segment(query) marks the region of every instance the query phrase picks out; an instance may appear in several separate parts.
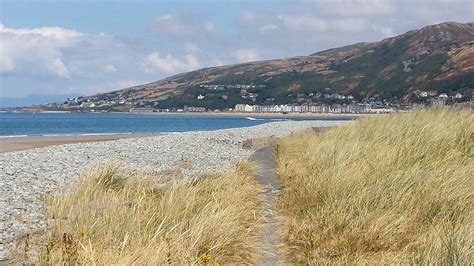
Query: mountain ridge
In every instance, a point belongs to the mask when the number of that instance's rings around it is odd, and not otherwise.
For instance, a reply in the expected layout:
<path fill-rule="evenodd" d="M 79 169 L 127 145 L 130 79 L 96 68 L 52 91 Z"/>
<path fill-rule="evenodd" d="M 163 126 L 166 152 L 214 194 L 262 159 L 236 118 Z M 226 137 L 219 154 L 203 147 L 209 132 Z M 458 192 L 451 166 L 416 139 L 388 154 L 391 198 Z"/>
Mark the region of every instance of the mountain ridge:
<path fill-rule="evenodd" d="M 278 103 L 311 102 L 318 99 L 312 99 L 310 95 L 323 92 L 352 95 L 359 100 L 371 97 L 379 99 L 406 102 L 415 100 L 416 91 L 423 90 L 442 92 L 454 92 L 471 93 L 474 86 L 474 23 L 443 22 L 439 24 L 427 26 L 376 42 L 363 42 L 322 51 L 308 55 L 205 68 L 175 75 L 153 82 L 107 93 L 91 96 L 92 99 L 126 100 L 144 106 L 157 106 L 163 108 L 189 106 L 201 106 L 211 108 L 220 108 L 231 107 L 237 103 L 262 103 L 267 102 Z M 217 90 L 201 87 L 208 85 L 224 85 Z M 253 86 L 245 89 L 239 88 L 238 84 Z M 258 95 L 254 98 L 248 98 L 249 94 Z M 205 97 L 198 99 L 199 94 Z"/>

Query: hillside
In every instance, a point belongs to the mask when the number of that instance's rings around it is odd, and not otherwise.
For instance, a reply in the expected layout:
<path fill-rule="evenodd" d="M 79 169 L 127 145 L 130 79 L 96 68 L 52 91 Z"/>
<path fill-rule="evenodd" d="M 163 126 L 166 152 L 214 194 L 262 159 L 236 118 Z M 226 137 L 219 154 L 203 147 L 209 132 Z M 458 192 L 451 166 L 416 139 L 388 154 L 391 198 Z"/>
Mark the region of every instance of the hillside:
<path fill-rule="evenodd" d="M 471 96 L 474 86 L 474 23 L 464 23 L 446 22 L 411 31 L 395 37 L 372 43 L 361 43 L 319 52 L 312 55 L 207 68 L 177 75 L 155 82 L 108 93 L 92 96 L 91 99 L 100 100 L 128 101 L 136 105 L 164 108 L 190 106 L 202 106 L 210 108 L 220 108 L 231 107 L 238 103 L 288 103 L 317 102 L 315 94 L 322 93 L 336 93 L 346 95 L 352 95 L 359 100 L 370 97 L 399 102 L 417 101 L 415 92 L 419 90 L 451 93 L 458 92 Z"/>

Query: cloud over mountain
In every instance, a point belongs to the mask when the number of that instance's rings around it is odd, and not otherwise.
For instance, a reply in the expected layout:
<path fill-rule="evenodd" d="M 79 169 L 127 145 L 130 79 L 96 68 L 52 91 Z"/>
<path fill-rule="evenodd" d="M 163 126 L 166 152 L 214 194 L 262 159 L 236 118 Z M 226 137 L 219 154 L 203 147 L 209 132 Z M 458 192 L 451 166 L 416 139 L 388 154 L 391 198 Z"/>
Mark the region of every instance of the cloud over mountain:
<path fill-rule="evenodd" d="M 142 82 L 150 82 L 170 75 L 203 67 L 309 54 L 326 49 L 358 42 L 373 41 L 403 33 L 408 30 L 445 21 L 467 22 L 472 19 L 474 4 L 471 0 L 274 0 L 270 7 L 268 1 L 212 1 L 176 3 L 171 1 L 134 3 L 130 2 L 106 6 L 115 10 L 111 12 L 97 12 L 95 19 L 90 8 L 72 8 L 83 4 L 60 5 L 54 1 L 35 6 L 36 16 L 26 17 L 21 3 L 12 2 L 1 7 L 6 10 L 0 22 L 0 77 L 3 89 L 2 93 L 11 96 L 23 96 L 36 93 L 72 92 L 82 94 L 94 93 L 112 90 L 111 86 L 123 80 L 136 80 Z M 83 5 L 98 8 L 104 8 L 99 3 L 92 2 Z M 51 13 L 55 7 L 61 10 L 61 16 Z"/>
<path fill-rule="evenodd" d="M 170 74 L 174 73 L 187 71 L 197 69 L 200 65 L 196 57 L 191 54 L 187 54 L 184 59 L 185 60 L 180 60 L 174 57 L 170 53 L 165 56 L 161 56 L 159 52 L 155 51 L 147 56 L 144 60 L 142 67 L 145 72 L 161 72 Z"/>

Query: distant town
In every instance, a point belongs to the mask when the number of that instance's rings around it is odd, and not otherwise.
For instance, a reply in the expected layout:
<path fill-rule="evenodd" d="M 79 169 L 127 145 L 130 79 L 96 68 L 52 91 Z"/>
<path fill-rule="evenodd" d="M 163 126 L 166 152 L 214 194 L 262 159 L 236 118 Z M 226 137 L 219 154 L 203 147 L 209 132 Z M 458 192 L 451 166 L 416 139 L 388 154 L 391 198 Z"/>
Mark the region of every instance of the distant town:
<path fill-rule="evenodd" d="M 340 114 L 375 114 L 405 111 L 427 106 L 459 105 L 474 108 L 473 95 L 464 95 L 458 92 L 451 95 L 447 93 L 439 93 L 434 90 L 426 91 L 416 90 L 414 95 L 418 101 L 410 103 L 396 103 L 385 100 L 379 100 L 375 97 L 357 101 L 354 96 L 335 93 L 289 93 L 287 97 L 295 99 L 301 103 L 281 104 L 274 104 L 275 98 L 260 99 L 258 104 L 259 94 L 249 91 L 256 88 L 264 88 L 266 85 L 252 85 L 238 84 L 236 85 L 199 85 L 199 87 L 212 92 L 199 94 L 195 98 L 196 105 L 170 108 L 160 108 L 160 101 L 153 101 L 140 99 L 130 100 L 120 94 L 115 99 L 107 99 L 95 96 L 70 98 L 63 102 L 55 102 L 37 106 L 11 109 L 17 111 L 57 111 L 80 112 L 119 112 L 142 113 L 171 112 L 201 113 L 208 112 L 260 113 L 317 113 Z M 217 91 L 223 92 L 229 89 L 237 89 L 242 103 L 238 103 L 231 107 L 219 109 L 208 108 L 199 103 Z M 226 101 L 228 97 L 222 94 L 220 101 Z M 326 87 L 326 91 L 332 90 Z"/>

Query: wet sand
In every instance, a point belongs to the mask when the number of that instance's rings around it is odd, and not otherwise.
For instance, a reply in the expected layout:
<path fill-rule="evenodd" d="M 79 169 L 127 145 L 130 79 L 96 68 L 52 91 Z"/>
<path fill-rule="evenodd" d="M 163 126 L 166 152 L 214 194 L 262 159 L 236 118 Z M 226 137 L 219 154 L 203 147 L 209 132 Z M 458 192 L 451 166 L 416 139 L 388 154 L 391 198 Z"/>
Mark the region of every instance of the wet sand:
<path fill-rule="evenodd" d="M 32 149 L 57 145 L 76 143 L 90 142 L 109 141 L 128 138 L 133 138 L 150 136 L 154 136 L 159 134 L 153 134 L 124 134 L 102 135 L 92 135 L 60 136 L 44 136 L 26 137 L 22 137 L 0 138 L 0 153 Z"/>

